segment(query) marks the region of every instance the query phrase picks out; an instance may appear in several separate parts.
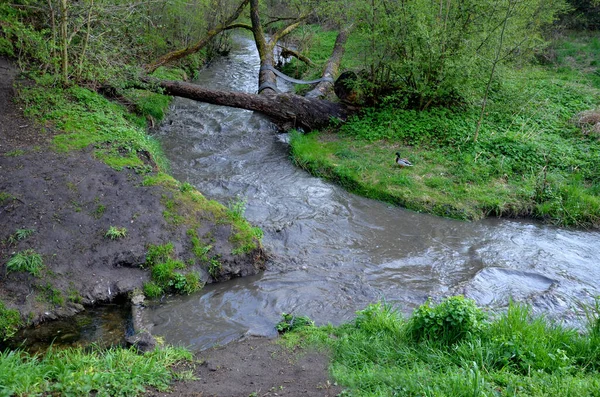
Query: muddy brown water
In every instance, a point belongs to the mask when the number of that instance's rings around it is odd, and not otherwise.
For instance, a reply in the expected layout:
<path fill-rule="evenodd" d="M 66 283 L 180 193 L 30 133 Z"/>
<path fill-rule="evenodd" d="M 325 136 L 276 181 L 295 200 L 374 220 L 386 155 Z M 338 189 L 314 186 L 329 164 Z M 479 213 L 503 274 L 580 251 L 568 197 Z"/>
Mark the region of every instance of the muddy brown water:
<path fill-rule="evenodd" d="M 427 298 L 462 293 L 487 307 L 502 308 L 512 299 L 529 303 L 537 311 L 574 324 L 581 315 L 580 302 L 589 303 L 599 294 L 600 266 L 600 233 L 560 229 L 528 221 L 487 219 L 479 222 L 467 223 L 417 213 L 353 195 L 330 183 L 311 176 L 290 163 L 286 134 L 278 134 L 267 120 L 254 112 L 205 104 L 177 97 L 169 115 L 156 134 L 171 162 L 173 176 L 194 185 L 208 197 L 226 203 L 237 197 L 247 201 L 246 217 L 264 230 L 264 245 L 272 257 L 264 274 L 206 287 L 201 293 L 183 297 L 169 297 L 144 312 L 154 334 L 163 336 L 167 342 L 199 350 L 249 335 L 275 335 L 275 325 L 284 311 L 309 316 L 319 324 L 338 324 L 352 318 L 356 311 L 377 300 L 385 300 L 407 313 Z M 252 40 L 238 37 L 230 55 L 216 61 L 200 72 L 197 83 L 207 87 L 255 93 L 259 62 Z"/>

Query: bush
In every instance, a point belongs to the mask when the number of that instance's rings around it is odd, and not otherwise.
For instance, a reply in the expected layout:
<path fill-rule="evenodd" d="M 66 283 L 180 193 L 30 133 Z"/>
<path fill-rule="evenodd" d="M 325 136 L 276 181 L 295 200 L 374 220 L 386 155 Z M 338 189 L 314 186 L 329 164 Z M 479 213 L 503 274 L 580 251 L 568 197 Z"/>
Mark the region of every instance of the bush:
<path fill-rule="evenodd" d="M 464 298 L 463 296 L 453 296 L 444 300 L 436 306 L 432 306 L 429 300 L 424 304 L 415 310 L 409 324 L 410 333 L 416 341 L 421 341 L 425 340 L 446 345 L 451 345 L 468 337 L 479 334 L 482 330 L 487 316 L 478 308 L 473 300 Z"/>

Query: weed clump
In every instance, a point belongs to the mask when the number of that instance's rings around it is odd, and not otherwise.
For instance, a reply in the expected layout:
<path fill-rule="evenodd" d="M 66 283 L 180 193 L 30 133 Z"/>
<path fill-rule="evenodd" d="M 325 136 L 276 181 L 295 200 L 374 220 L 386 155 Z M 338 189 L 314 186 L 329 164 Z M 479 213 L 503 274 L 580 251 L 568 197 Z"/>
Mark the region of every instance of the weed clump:
<path fill-rule="evenodd" d="M 106 233 L 105 232 L 105 237 L 111 240 L 116 240 L 121 239 L 127 236 L 127 228 L 123 227 L 120 227 L 110 226 Z"/>
<path fill-rule="evenodd" d="M 486 317 L 485 313 L 477 307 L 474 301 L 460 296 L 455 296 L 446 299 L 437 305 L 433 306 L 430 300 L 416 309 L 413 314 L 409 322 L 409 327 L 410 333 L 416 341 L 426 341 L 450 345 L 469 337 L 479 335 L 485 325 Z"/>
<path fill-rule="evenodd" d="M 174 250 L 173 243 L 169 243 L 162 245 L 149 245 L 145 265 L 150 268 L 152 281 L 144 284 L 143 289 L 145 295 L 149 298 L 157 298 L 166 292 L 173 291 L 182 294 L 190 294 L 198 291 L 203 288 L 203 284 L 200 280 L 200 275 L 195 272 L 182 272 L 188 267 L 184 263 L 173 258 Z"/>
<path fill-rule="evenodd" d="M 11 309 L 6 308 L 4 302 L 0 301 L 0 339 L 6 340 L 12 337 L 20 327 L 21 321 L 19 312 L 17 310 Z"/>
<path fill-rule="evenodd" d="M 44 268 L 42 256 L 36 252 L 32 249 L 28 249 L 17 253 L 12 256 L 10 260 L 6 263 L 6 267 L 8 272 L 18 272 L 20 271 L 29 273 L 35 277 L 40 277 L 41 272 Z"/>

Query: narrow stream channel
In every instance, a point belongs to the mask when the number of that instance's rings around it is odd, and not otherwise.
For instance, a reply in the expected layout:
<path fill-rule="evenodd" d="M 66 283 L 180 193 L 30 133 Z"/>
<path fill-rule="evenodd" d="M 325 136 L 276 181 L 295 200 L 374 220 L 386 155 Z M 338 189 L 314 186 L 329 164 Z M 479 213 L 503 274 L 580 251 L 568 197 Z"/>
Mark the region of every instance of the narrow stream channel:
<path fill-rule="evenodd" d="M 184 345 L 196 350 L 231 341 L 243 335 L 275 335 L 274 327 L 282 312 L 311 316 L 318 324 L 343 322 L 370 303 L 383 299 L 408 312 L 427 298 L 459 293 L 475 298 L 481 305 L 503 307 L 510 298 L 531 303 L 536 311 L 548 313 L 567 321 L 573 321 L 580 302 L 591 302 L 592 296 L 599 294 L 600 266 L 600 232 L 563 230 L 531 222 L 490 219 L 471 224 L 412 212 L 353 195 L 334 185 L 311 176 L 291 164 L 285 135 L 277 134 L 270 123 L 260 115 L 244 110 L 215 106 L 177 98 L 168 117 L 156 134 L 171 162 L 173 175 L 183 181 L 188 181 L 209 197 L 225 203 L 237 197 L 247 200 L 246 217 L 265 231 L 263 243 L 272 258 L 263 274 L 206 287 L 201 293 L 191 296 L 171 297 L 145 312 L 154 334 L 163 336 L 168 343 Z M 208 87 L 255 93 L 259 63 L 258 56 L 250 39 L 237 36 L 232 54 L 214 62 L 200 73 L 197 83 Z"/>

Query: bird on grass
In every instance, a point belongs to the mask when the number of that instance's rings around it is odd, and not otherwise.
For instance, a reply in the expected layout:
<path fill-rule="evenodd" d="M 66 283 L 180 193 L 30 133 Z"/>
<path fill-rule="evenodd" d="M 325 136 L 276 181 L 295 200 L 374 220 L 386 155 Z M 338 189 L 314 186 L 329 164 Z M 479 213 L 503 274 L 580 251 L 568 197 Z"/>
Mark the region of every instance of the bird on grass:
<path fill-rule="evenodd" d="M 396 152 L 396 159 L 395 161 L 401 168 L 406 167 L 412 167 L 413 165 L 409 160 L 405 158 L 401 158 L 399 152 Z"/>

